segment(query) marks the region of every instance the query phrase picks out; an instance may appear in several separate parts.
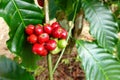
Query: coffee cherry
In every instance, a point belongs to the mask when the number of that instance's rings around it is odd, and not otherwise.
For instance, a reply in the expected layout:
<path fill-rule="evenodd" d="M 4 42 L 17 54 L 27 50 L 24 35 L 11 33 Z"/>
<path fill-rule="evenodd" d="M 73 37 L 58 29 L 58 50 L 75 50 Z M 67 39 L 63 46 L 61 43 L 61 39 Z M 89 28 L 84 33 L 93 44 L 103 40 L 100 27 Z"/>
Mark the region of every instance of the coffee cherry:
<path fill-rule="evenodd" d="M 52 26 L 51 28 L 50 24 L 44 24 L 44 32 L 48 34 L 51 34 L 52 32 Z"/>
<path fill-rule="evenodd" d="M 66 47 L 67 45 L 67 41 L 65 39 L 61 39 L 60 41 L 59 39 L 57 44 L 60 49 L 61 47 L 61 49 Z"/>
<path fill-rule="evenodd" d="M 54 29 L 58 27 L 61 27 L 59 23 L 58 22 L 54 22 L 54 24 L 53 22 L 51 26 L 52 28 L 53 29 Z"/>
<path fill-rule="evenodd" d="M 43 32 L 43 26 L 39 24 L 37 26 L 36 24 L 35 30 L 35 34 L 38 35 L 42 34 Z"/>
<path fill-rule="evenodd" d="M 57 46 L 57 44 L 55 40 L 50 40 L 46 42 L 45 47 L 48 51 L 54 50 Z"/>
<path fill-rule="evenodd" d="M 31 34 L 31 35 L 27 37 L 27 41 L 32 44 L 36 43 L 37 41 L 37 36 L 35 34 Z"/>
<path fill-rule="evenodd" d="M 68 35 L 67 31 L 64 29 L 62 30 L 61 39 L 66 39 Z"/>
<path fill-rule="evenodd" d="M 49 52 L 52 54 L 57 54 L 62 50 L 58 47 L 57 47 L 53 50 Z"/>
<path fill-rule="evenodd" d="M 31 24 L 29 25 L 25 28 L 25 32 L 29 35 L 33 34 L 35 26 Z"/>
<path fill-rule="evenodd" d="M 47 33 L 43 33 L 39 35 L 38 38 L 38 42 L 41 43 L 47 42 L 49 39 L 49 35 Z"/>
<path fill-rule="evenodd" d="M 37 0 L 39 5 L 42 7 L 44 6 L 44 0 Z"/>
<path fill-rule="evenodd" d="M 52 32 L 52 36 L 55 38 L 61 38 L 62 32 L 62 28 L 60 27 L 55 28 Z"/>
<path fill-rule="evenodd" d="M 62 28 L 58 22 L 54 22 L 54 23 L 51 24 L 53 25 L 48 24 L 44 24 L 44 26 L 40 24 L 35 25 L 37 26 L 31 25 L 31 24 L 26 27 L 25 31 L 29 36 L 27 37 L 27 41 L 32 44 L 33 44 L 32 48 L 32 52 L 35 54 L 37 54 L 41 56 L 45 56 L 49 53 L 48 52 L 52 54 L 56 54 L 60 52 L 61 50 L 67 46 L 67 42 L 66 39 L 68 35 L 67 31 L 63 28 Z"/>
<path fill-rule="evenodd" d="M 33 45 L 32 50 L 34 54 L 37 54 L 41 56 L 45 56 L 49 53 L 48 52 L 44 47 L 43 45 L 37 43 Z"/>
<path fill-rule="evenodd" d="M 58 38 L 55 38 L 51 37 L 50 40 L 55 40 L 57 44 L 58 41 Z"/>

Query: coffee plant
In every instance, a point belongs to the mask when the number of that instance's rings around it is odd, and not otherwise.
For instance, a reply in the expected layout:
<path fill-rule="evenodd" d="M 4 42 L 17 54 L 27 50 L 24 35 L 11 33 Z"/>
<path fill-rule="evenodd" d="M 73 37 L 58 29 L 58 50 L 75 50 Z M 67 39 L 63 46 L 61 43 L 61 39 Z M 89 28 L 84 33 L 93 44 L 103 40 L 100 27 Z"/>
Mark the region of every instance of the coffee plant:
<path fill-rule="evenodd" d="M 8 59 L 4 56 L 0 56 L 0 80 L 35 80 L 35 79 L 31 73 L 37 71 L 35 70 L 39 67 L 37 63 L 38 60 L 42 59 L 42 57 L 47 57 L 48 66 L 49 74 L 49 80 L 54 80 L 53 75 L 62 57 L 66 51 L 66 49 L 72 50 L 73 45 L 71 48 L 70 46 L 75 44 L 77 49 L 79 58 L 81 61 L 82 67 L 85 73 L 86 79 L 87 80 L 120 80 L 120 46 L 120 42 L 118 34 L 120 30 L 120 1 L 118 0 L 0 0 L 0 17 L 3 17 L 9 27 L 9 39 L 6 43 L 9 50 L 19 58 L 20 58 L 20 61 L 16 61 Z M 83 39 L 78 39 L 84 26 L 83 21 L 83 20 L 87 20 L 89 22 L 89 26 L 90 28 L 89 32 L 94 39 L 94 40 L 90 41 L 82 40 Z M 52 55 L 56 55 L 54 54 L 59 55 L 59 57 L 56 63 L 57 64 L 52 65 Z"/>

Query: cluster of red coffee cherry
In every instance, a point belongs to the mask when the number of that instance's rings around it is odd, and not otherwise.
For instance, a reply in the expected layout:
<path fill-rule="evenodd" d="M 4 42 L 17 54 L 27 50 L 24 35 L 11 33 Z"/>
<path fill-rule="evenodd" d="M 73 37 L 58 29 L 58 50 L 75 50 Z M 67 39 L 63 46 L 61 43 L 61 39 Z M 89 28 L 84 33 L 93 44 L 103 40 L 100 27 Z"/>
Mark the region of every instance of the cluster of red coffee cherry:
<path fill-rule="evenodd" d="M 66 30 L 63 28 L 61 26 L 58 22 L 56 22 L 52 23 L 50 26 L 50 24 L 46 24 L 42 25 L 41 24 L 33 25 L 31 24 L 26 27 L 25 31 L 28 36 L 27 39 L 28 42 L 33 45 L 32 48 L 32 52 L 35 54 L 37 54 L 41 56 L 45 56 L 49 53 L 56 54 L 60 52 L 65 46 L 66 48 L 67 43 L 66 39 L 68 34 Z"/>

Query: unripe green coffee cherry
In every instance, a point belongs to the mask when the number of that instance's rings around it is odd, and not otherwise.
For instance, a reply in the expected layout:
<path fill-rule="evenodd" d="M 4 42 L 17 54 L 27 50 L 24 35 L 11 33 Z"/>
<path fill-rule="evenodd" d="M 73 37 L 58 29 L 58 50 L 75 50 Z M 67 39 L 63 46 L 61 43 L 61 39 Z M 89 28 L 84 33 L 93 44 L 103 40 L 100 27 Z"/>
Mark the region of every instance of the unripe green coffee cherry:
<path fill-rule="evenodd" d="M 53 50 L 49 52 L 52 54 L 57 54 L 62 50 L 60 48 L 57 47 Z"/>
<path fill-rule="evenodd" d="M 67 45 L 67 41 L 65 39 L 62 39 L 58 40 L 58 44 L 57 42 L 58 47 L 62 49 L 66 47 Z"/>

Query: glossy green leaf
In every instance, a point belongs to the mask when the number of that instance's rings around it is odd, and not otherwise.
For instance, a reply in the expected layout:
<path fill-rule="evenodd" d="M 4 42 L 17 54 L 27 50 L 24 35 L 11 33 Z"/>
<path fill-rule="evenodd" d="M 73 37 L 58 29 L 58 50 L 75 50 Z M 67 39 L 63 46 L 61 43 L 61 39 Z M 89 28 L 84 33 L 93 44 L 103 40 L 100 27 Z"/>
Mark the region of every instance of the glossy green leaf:
<path fill-rule="evenodd" d="M 58 10 L 59 12 L 59 7 L 55 4 L 55 0 L 49 0 L 49 16 L 51 20 L 54 18 L 56 18 L 56 14 Z"/>
<path fill-rule="evenodd" d="M 118 38 L 117 34 L 118 30 L 118 26 L 115 19 L 114 18 L 112 14 L 112 13 L 109 8 L 108 8 L 98 1 L 94 0 L 90 1 L 91 0 L 83 0 L 82 3 L 82 7 L 83 7 L 85 12 L 85 16 L 90 23 L 90 32 L 97 41 L 99 45 L 103 47 L 108 50 L 108 51 L 113 52 L 115 46 L 117 42 Z"/>
<path fill-rule="evenodd" d="M 77 44 L 78 54 L 81 59 L 84 71 L 85 71 L 86 76 L 86 80 L 120 80 L 120 65 L 119 61 L 116 60 L 112 54 L 108 53 L 105 49 L 100 47 L 95 43 L 94 42 L 90 43 L 91 42 L 78 41 Z"/>
<path fill-rule="evenodd" d="M 33 4 L 31 0 L 30 1 L 28 0 L 2 0 L 0 4 L 1 6 L 0 5 L 0 10 L 2 10 L 1 14 L 2 14 L 4 15 L 0 15 L 1 16 L 3 17 L 9 26 L 10 28 L 10 34 L 9 32 L 10 38 L 8 42 L 7 41 L 8 47 L 11 51 L 15 53 L 19 53 L 23 48 L 23 43 L 25 40 L 25 36 L 24 32 L 25 26 L 29 24 L 33 24 L 42 23 L 43 18 L 43 14 L 41 10 L 36 6 Z"/>
<path fill-rule="evenodd" d="M 34 80 L 33 76 L 28 72 L 24 69 L 22 68 L 17 64 L 13 61 L 3 56 L 0 56 L 0 80 Z"/>
<path fill-rule="evenodd" d="M 26 69 L 27 67 L 28 71 L 32 71 L 38 68 L 39 64 L 38 66 L 38 61 L 39 59 L 40 61 L 41 57 L 32 53 L 32 45 L 30 45 L 30 44 L 26 42 L 27 45 L 25 45 L 23 50 L 22 50 L 20 54 L 22 61 L 21 65 L 23 65 Z"/>
<path fill-rule="evenodd" d="M 35 64 L 34 64 L 37 59 L 37 57 L 30 52 L 32 50 L 28 47 L 31 45 L 26 44 L 26 40 L 25 27 L 29 24 L 35 24 L 42 23 L 44 18 L 44 15 L 41 9 L 34 4 L 34 0 L 1 0 L 0 5 L 0 16 L 4 18 L 4 19 L 7 23 L 9 27 L 10 31 L 9 34 L 10 38 L 7 42 L 7 45 L 10 51 L 16 54 L 22 58 L 24 62 L 22 63 L 26 63 L 30 61 L 32 62 L 31 63 L 32 66 L 29 67 L 35 66 Z M 29 57 L 27 61 L 27 58 L 28 56 L 25 57 L 25 55 L 28 55 L 29 53 Z M 22 66 L 26 66 L 29 64 L 25 64 Z M 34 61 L 31 61 L 32 59 Z M 29 48 L 26 48 L 27 47 Z"/>

